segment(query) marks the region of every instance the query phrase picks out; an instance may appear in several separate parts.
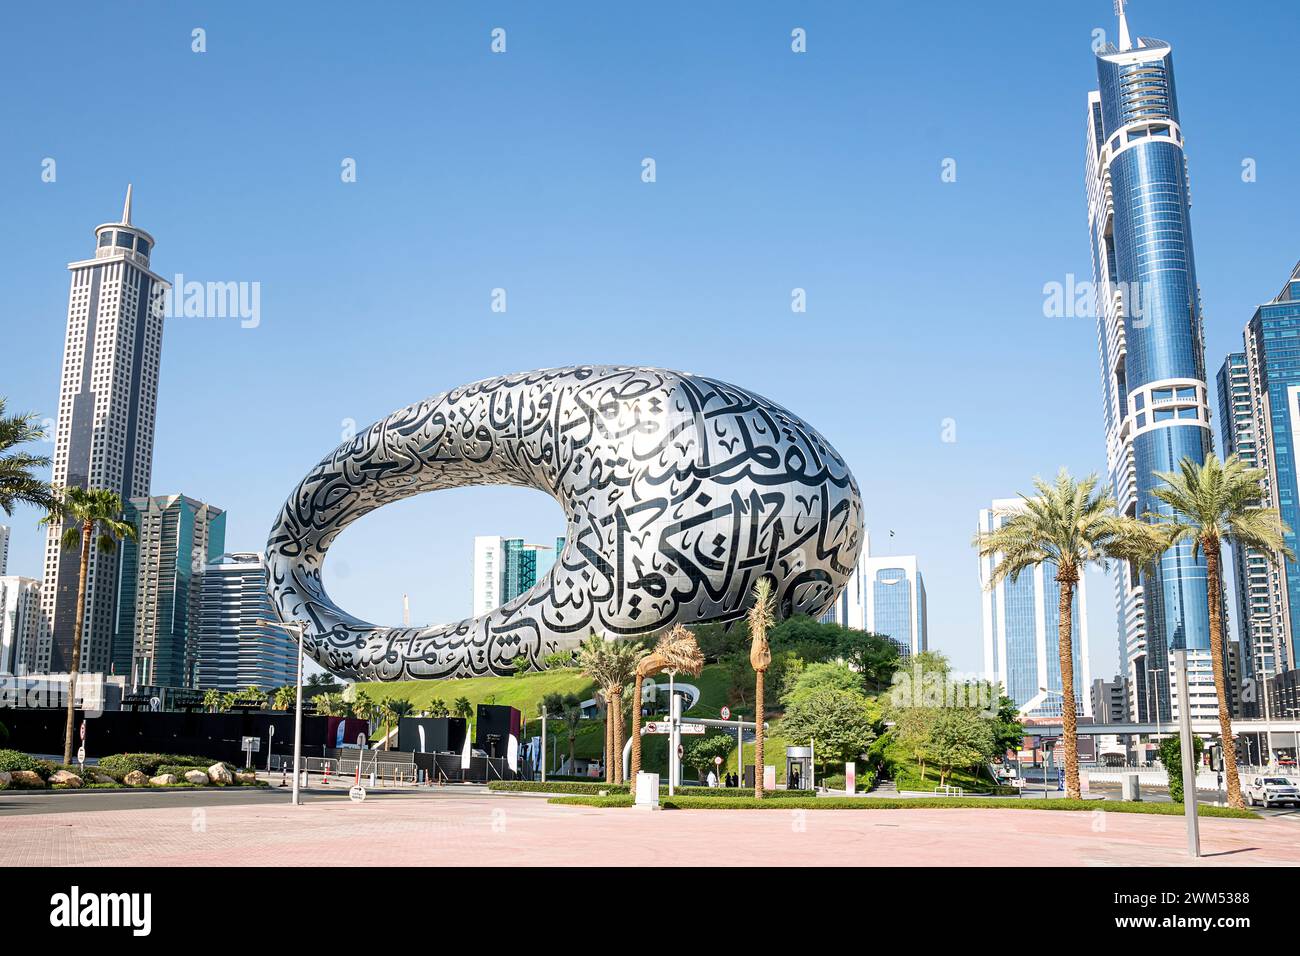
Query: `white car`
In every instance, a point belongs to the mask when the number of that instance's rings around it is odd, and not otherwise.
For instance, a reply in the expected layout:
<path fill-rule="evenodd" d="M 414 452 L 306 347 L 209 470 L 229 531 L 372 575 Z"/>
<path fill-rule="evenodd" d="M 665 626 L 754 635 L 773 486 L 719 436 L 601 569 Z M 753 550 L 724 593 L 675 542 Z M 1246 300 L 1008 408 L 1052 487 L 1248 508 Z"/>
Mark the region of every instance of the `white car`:
<path fill-rule="evenodd" d="M 1246 789 L 1247 804 L 1267 807 L 1275 805 L 1286 804 L 1293 806 L 1300 806 L 1300 789 L 1288 779 L 1281 777 L 1267 777 L 1255 776 L 1249 780 Z"/>

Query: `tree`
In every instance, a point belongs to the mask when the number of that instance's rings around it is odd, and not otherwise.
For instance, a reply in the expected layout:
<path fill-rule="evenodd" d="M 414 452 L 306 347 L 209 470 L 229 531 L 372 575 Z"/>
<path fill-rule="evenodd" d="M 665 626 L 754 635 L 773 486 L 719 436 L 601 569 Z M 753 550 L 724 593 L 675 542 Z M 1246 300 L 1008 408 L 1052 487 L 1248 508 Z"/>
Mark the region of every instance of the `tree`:
<path fill-rule="evenodd" d="M 784 715 L 776 728 L 782 736 L 800 743 L 813 739 L 815 757 L 822 768 L 854 759 L 865 752 L 876 737 L 875 727 L 881 716 L 861 691 L 825 684 L 791 695 Z"/>
<path fill-rule="evenodd" d="M 102 553 L 113 553 L 120 538 L 136 538 L 135 526 L 120 519 L 123 509 L 119 496 L 110 490 L 70 487 L 61 491 L 56 510 L 50 512 L 42 520 L 43 524 L 63 527 L 60 542 L 64 550 L 69 551 L 80 548 L 80 564 L 68 687 L 63 764 L 72 763 L 75 712 L 75 699 L 81 658 L 88 573 L 92 548 Z"/>
<path fill-rule="evenodd" d="M 921 779 L 925 781 L 926 765 L 930 751 L 930 746 L 938 716 L 938 708 L 912 706 L 899 709 L 894 716 L 894 728 L 893 733 L 899 744 L 916 759 Z"/>
<path fill-rule="evenodd" d="M 1168 778 L 1168 787 L 1171 800 L 1176 803 L 1184 803 L 1184 783 L 1181 756 L 1181 742 L 1178 734 L 1164 738 L 1160 743 L 1158 753 L 1161 762 L 1165 768 Z M 1203 746 L 1200 736 L 1193 735 L 1193 768 L 1199 767 Z"/>
<path fill-rule="evenodd" d="M 995 741 L 992 722 L 971 708 L 960 707 L 938 709 L 925 746 L 927 758 L 940 770 L 940 786 L 944 785 L 949 774 L 955 769 L 973 768 L 992 759 L 995 752 Z"/>
<path fill-rule="evenodd" d="M 384 723 L 383 728 L 385 732 L 383 736 L 384 750 L 389 750 L 389 737 L 393 728 L 397 726 L 401 718 L 409 715 L 414 712 L 414 704 L 407 698 L 392 698 L 383 702 L 380 706 L 380 711 Z"/>
<path fill-rule="evenodd" d="M 703 666 L 703 658 L 694 635 L 680 624 L 660 636 L 652 652 L 640 660 L 636 666 L 634 686 L 631 704 L 632 716 L 632 751 L 629 771 L 630 781 L 634 782 L 641 767 L 641 715 L 644 681 L 645 677 L 665 671 L 698 676 Z"/>
<path fill-rule="evenodd" d="M 750 663 L 755 673 L 755 799 L 763 799 L 764 793 L 764 678 L 772 659 L 767 636 L 767 630 L 775 624 L 777 617 L 776 607 L 770 578 L 764 575 L 756 582 L 753 591 L 754 600 L 747 614 L 747 622 L 751 638 Z"/>
<path fill-rule="evenodd" d="M 721 757 L 724 765 L 735 747 L 735 740 L 729 733 L 716 733 L 697 738 L 684 747 L 683 761 L 702 777 L 715 767 L 715 758 Z"/>
<path fill-rule="evenodd" d="M 344 716 L 348 706 L 339 693 L 322 693 L 312 699 L 318 715 L 335 717 Z"/>
<path fill-rule="evenodd" d="M 296 685 L 287 685 L 276 689 L 273 698 L 273 709 L 281 711 L 287 711 L 295 709 L 297 698 L 297 692 Z"/>
<path fill-rule="evenodd" d="M 429 715 L 436 718 L 448 716 L 449 712 L 446 702 L 439 698 L 432 698 L 426 708 Z"/>
<path fill-rule="evenodd" d="M 249 685 L 237 693 L 236 697 L 239 703 L 255 706 L 259 708 L 264 708 L 268 700 L 268 696 L 265 691 L 253 685 Z"/>
<path fill-rule="evenodd" d="M 462 696 L 454 700 L 453 709 L 455 716 L 468 720 L 473 716 L 473 705 L 466 697 Z"/>
<path fill-rule="evenodd" d="M 576 772 L 576 762 L 575 751 L 576 739 L 584 718 L 579 701 L 575 700 L 567 700 L 560 714 L 560 719 L 567 737 L 569 754 L 569 767 L 570 773 Z"/>
<path fill-rule="evenodd" d="M 35 414 L 5 415 L 6 400 L 0 397 L 0 508 L 11 517 L 16 504 L 28 504 L 43 510 L 48 514 L 57 513 L 60 498 L 47 482 L 37 478 L 33 473 L 50 465 L 50 458 L 11 450 L 23 445 L 42 439 L 45 435 Z"/>
<path fill-rule="evenodd" d="M 1227 542 L 1260 553 L 1276 567 L 1281 566 L 1281 556 L 1297 560 L 1283 537 L 1292 530 L 1283 522 L 1277 509 L 1260 508 L 1261 483 L 1267 478 L 1264 468 L 1249 468 L 1234 455 L 1222 462 L 1212 453 L 1199 465 L 1189 457 L 1182 460 L 1179 472 L 1155 473 L 1164 484 L 1151 491 L 1165 506 L 1155 517 L 1159 527 L 1167 532 L 1169 547 L 1190 543 L 1193 556 L 1203 554 L 1206 565 L 1207 593 L 1213 678 L 1216 690 L 1228 804 L 1242 809 L 1243 805 L 1228 700 L 1224 650 L 1221 546 Z"/>
<path fill-rule="evenodd" d="M 223 695 L 221 691 L 214 689 L 210 689 L 204 694 L 203 703 L 205 709 L 212 713 L 216 713 L 221 710 L 223 701 Z"/>
<path fill-rule="evenodd" d="M 622 782 L 621 754 L 623 743 L 622 697 L 624 688 L 635 679 L 637 665 L 648 653 L 645 648 L 634 642 L 603 637 L 594 633 L 578 647 L 577 660 L 581 671 L 596 682 L 606 703 L 606 782 L 618 784 Z"/>
<path fill-rule="evenodd" d="M 788 705 L 800 698 L 825 690 L 838 690 L 861 694 L 863 683 L 861 675 L 842 662 L 817 662 L 802 668 L 797 672 L 788 689 L 782 696 L 782 701 Z"/>
<path fill-rule="evenodd" d="M 1098 492 L 1096 474 L 1077 481 L 1062 467 L 1053 485 L 1034 478 L 1035 496 L 1022 495 L 1017 508 L 997 511 L 1001 526 L 989 532 L 979 532 L 972 542 L 982 556 L 996 561 L 987 586 L 991 589 L 1008 577 L 1013 584 L 1023 571 L 1040 566 L 1054 573 L 1059 592 L 1058 633 L 1059 663 L 1062 686 L 1063 731 L 1061 745 L 1064 754 L 1067 799 L 1081 799 L 1077 749 L 1077 709 L 1074 683 L 1073 614 L 1075 588 L 1087 564 L 1115 559 L 1147 567 L 1165 548 L 1165 535 L 1151 524 L 1114 513 L 1115 500 L 1109 492 Z"/>
<path fill-rule="evenodd" d="M 996 688 L 998 696 L 992 727 L 995 753 L 998 759 L 1004 759 L 1007 752 L 1012 750 L 1019 751 L 1024 741 L 1024 726 L 1020 720 L 1019 709 L 1013 699 L 1001 693 L 1001 686 Z"/>
<path fill-rule="evenodd" d="M 889 686 L 894 674 L 902 663 L 898 646 L 886 636 L 873 633 L 846 629 L 837 653 L 856 669 L 868 691 L 879 692 Z"/>

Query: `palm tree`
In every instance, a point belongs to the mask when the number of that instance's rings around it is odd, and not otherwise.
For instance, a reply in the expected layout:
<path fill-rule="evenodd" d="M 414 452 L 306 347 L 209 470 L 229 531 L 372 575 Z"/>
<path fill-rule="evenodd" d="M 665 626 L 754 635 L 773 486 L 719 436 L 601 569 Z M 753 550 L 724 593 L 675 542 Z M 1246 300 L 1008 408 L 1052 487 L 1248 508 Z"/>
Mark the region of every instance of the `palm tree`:
<path fill-rule="evenodd" d="M 1261 553 L 1275 565 L 1281 565 L 1281 556 L 1297 560 L 1283 538 L 1290 530 L 1276 509 L 1259 507 L 1261 483 L 1266 477 L 1265 469 L 1248 467 L 1233 454 L 1223 461 L 1211 453 L 1200 466 L 1191 458 L 1183 458 L 1179 472 L 1155 473 L 1165 483 L 1151 492 L 1173 512 L 1154 515 L 1158 527 L 1167 532 L 1170 546 L 1189 541 L 1193 555 L 1203 554 L 1206 563 L 1210 645 L 1229 806 L 1243 807 L 1226 687 L 1222 611 L 1221 544 L 1229 543 Z"/>
<path fill-rule="evenodd" d="M 762 799 L 764 795 L 764 686 L 765 674 L 771 663 L 771 654 L 767 636 L 768 629 L 776 623 L 777 615 L 771 580 L 764 575 L 756 583 L 753 590 L 754 600 L 747 614 L 747 620 L 751 638 L 750 662 L 755 674 L 755 799 Z"/>
<path fill-rule="evenodd" d="M 346 706 L 340 693 L 324 693 L 314 696 L 313 703 L 318 714 L 322 716 L 343 716 Z"/>
<path fill-rule="evenodd" d="M 57 512 L 58 496 L 48 483 L 35 477 L 33 471 L 49 466 L 50 458 L 19 452 L 9 452 L 12 448 L 44 438 L 44 432 L 33 413 L 5 417 L 5 399 L 0 398 L 0 509 L 12 516 L 14 504 L 23 503 L 38 507 L 48 513 Z"/>
<path fill-rule="evenodd" d="M 453 706 L 455 716 L 468 720 L 473 716 L 473 705 L 466 697 L 462 696 L 455 700 Z"/>
<path fill-rule="evenodd" d="M 575 748 L 577 736 L 584 718 L 579 701 L 567 701 L 564 708 L 559 715 L 567 736 L 569 751 L 569 772 L 574 774 L 576 766 Z"/>
<path fill-rule="evenodd" d="M 276 690 L 274 695 L 273 706 L 275 710 L 286 711 L 293 710 L 296 706 L 296 685 L 287 685 L 281 687 Z"/>
<path fill-rule="evenodd" d="M 1145 568 L 1167 547 L 1167 534 L 1147 522 L 1115 514 L 1115 498 L 1107 491 L 1098 491 L 1096 474 L 1077 481 L 1062 467 L 1053 485 L 1035 477 L 1033 496 L 1021 495 L 1022 501 L 1013 508 L 996 512 L 1003 524 L 991 532 L 978 532 L 972 542 L 982 557 L 992 558 L 996 563 L 987 585 L 990 591 L 1006 578 L 1014 583 L 1022 572 L 1038 566 L 1054 569 L 1059 591 L 1058 636 L 1059 664 L 1062 688 L 1062 747 L 1065 767 L 1067 799 L 1081 799 L 1077 749 L 1077 724 L 1073 647 L 1073 601 L 1077 583 L 1088 564 L 1120 559 Z"/>
<path fill-rule="evenodd" d="M 637 643 L 607 638 L 594 633 L 578 647 L 577 660 L 582 671 L 597 683 L 606 706 L 606 782 L 622 783 L 621 752 L 623 745 L 622 698 L 624 688 L 635 679 L 637 664 L 648 652 Z"/>
<path fill-rule="evenodd" d="M 213 689 L 209 689 L 205 694 L 203 700 L 203 705 L 209 712 L 214 713 L 219 712 L 221 708 L 223 700 L 223 695 L 221 691 Z"/>
<path fill-rule="evenodd" d="M 68 551 L 80 548 L 80 566 L 68 687 L 63 764 L 72 763 L 75 711 L 75 697 L 79 673 L 85 612 L 86 587 L 92 547 L 102 553 L 114 552 L 119 538 L 136 538 L 135 526 L 120 519 L 123 509 L 120 497 L 110 490 L 69 487 L 61 492 L 56 508 L 42 519 L 42 525 L 62 525 L 61 547 Z"/>
<path fill-rule="evenodd" d="M 384 736 L 384 749 L 389 750 L 389 738 L 391 729 L 397 725 L 402 717 L 408 716 L 414 712 L 414 704 L 407 698 L 395 698 L 387 701 L 382 705 L 382 712 L 386 721 L 385 728 L 386 732 Z"/>
<path fill-rule="evenodd" d="M 638 663 L 635 670 L 635 683 L 631 702 L 632 718 L 632 747 L 629 780 L 634 783 L 641 766 L 641 707 L 644 677 L 667 670 L 697 676 L 703 668 L 703 658 L 693 633 L 678 624 L 659 638 L 653 650 Z"/>

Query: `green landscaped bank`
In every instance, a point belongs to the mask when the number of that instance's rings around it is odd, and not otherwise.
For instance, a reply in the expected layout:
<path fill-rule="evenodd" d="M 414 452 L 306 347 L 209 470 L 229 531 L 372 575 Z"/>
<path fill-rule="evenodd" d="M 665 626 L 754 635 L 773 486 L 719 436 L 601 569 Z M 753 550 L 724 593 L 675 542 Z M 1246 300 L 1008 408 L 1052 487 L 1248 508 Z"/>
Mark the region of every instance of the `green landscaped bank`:
<path fill-rule="evenodd" d="M 871 798 L 820 798 L 796 796 L 773 799 L 774 793 L 763 800 L 738 797 L 701 797 L 686 795 L 668 798 L 661 796 L 660 805 L 666 809 L 684 810 L 699 809 L 735 810 L 756 809 L 871 810 L 945 809 L 984 809 L 1090 811 L 1182 816 L 1185 808 L 1180 804 L 1118 801 L 1047 799 L 921 798 L 902 800 Z M 550 798 L 549 803 L 604 808 L 629 808 L 634 801 L 631 795 L 616 794 L 608 796 L 565 796 Z M 1258 819 L 1258 815 L 1250 811 L 1201 804 L 1198 808 L 1199 816 L 1241 819 Z"/>

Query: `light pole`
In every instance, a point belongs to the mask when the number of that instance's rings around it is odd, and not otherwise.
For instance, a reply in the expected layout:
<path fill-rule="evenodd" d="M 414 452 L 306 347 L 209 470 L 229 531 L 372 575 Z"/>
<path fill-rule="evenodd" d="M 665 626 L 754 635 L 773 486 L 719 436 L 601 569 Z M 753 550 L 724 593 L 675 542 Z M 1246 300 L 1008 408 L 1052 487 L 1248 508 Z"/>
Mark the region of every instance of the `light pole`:
<path fill-rule="evenodd" d="M 1047 777 L 1048 761 L 1045 756 L 1043 771 L 1043 781 L 1044 799 L 1046 799 L 1048 790 L 1047 783 Z M 1041 693 L 1055 695 L 1059 697 L 1064 701 L 1064 696 L 1062 692 L 1055 691 L 1039 685 L 1039 690 Z M 1064 707 L 1062 704 L 1062 740 L 1064 737 Z M 1076 738 L 1076 754 L 1077 752 L 1077 736 Z M 1045 754 L 1049 753 L 1045 748 Z"/>
<path fill-rule="evenodd" d="M 1191 725 L 1191 711 L 1188 685 L 1187 664 L 1187 649 L 1178 647 L 1174 652 L 1174 662 L 1180 707 L 1179 720 L 1179 729 L 1185 812 L 1188 834 L 1188 853 L 1194 858 L 1200 857 L 1199 827 L 1197 801 L 1196 772 Z"/>
<path fill-rule="evenodd" d="M 541 777 L 541 782 L 545 784 L 547 775 L 547 720 L 548 716 L 547 709 L 543 704 L 541 711 L 541 748 L 540 755 Z"/>
<path fill-rule="evenodd" d="M 256 622 L 264 626 L 279 627 L 297 635 L 298 647 L 298 665 L 297 669 L 294 741 L 294 774 L 292 788 L 292 805 L 301 805 L 300 788 L 301 745 L 303 695 L 305 622 L 297 621 L 288 623 L 264 619 L 260 619 Z"/>

